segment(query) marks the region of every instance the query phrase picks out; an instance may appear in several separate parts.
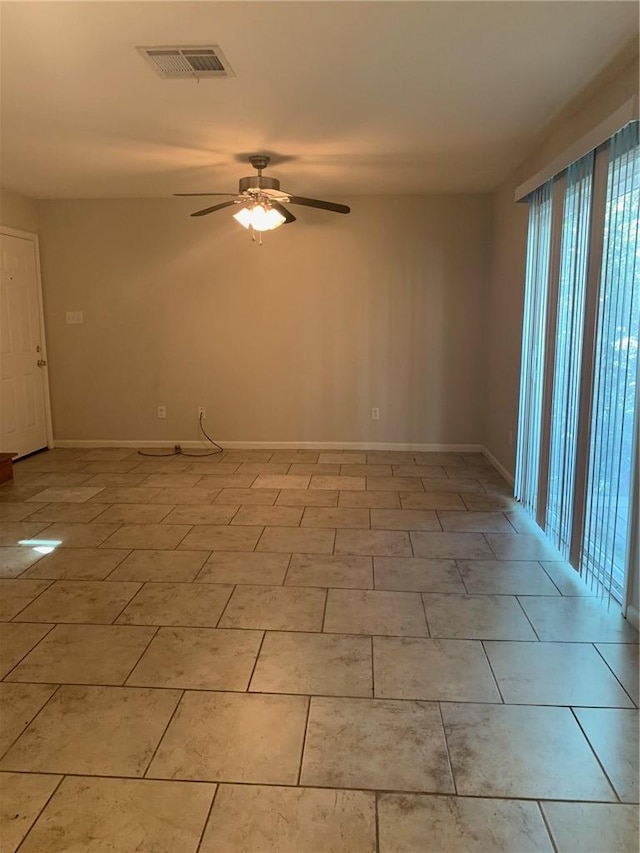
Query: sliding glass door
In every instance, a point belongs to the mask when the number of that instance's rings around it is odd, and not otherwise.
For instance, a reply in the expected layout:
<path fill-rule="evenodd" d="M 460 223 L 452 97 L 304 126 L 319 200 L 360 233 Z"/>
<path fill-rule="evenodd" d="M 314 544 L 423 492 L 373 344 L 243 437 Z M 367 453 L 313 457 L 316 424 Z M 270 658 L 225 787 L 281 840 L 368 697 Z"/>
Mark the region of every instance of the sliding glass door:
<path fill-rule="evenodd" d="M 590 581 L 617 600 L 622 602 L 629 561 L 629 545 L 633 514 L 630 510 L 637 458 L 638 350 L 640 327 L 640 251 L 638 222 L 640 215 L 640 151 L 638 122 L 631 123 L 599 149 L 582 158 L 529 196 L 530 211 L 516 479 L 516 494 L 565 557 Z"/>

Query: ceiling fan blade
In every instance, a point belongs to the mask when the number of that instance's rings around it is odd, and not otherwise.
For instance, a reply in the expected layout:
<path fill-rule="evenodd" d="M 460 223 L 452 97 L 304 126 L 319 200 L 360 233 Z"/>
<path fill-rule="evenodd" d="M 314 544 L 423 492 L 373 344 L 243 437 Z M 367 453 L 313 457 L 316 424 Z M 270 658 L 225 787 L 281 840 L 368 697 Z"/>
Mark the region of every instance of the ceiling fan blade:
<path fill-rule="evenodd" d="M 350 208 L 346 205 L 292 195 L 290 195 L 287 203 L 302 205 L 326 210 L 347 215 L 350 211 Z"/>
<path fill-rule="evenodd" d="M 234 200 L 221 203 L 198 211 L 191 214 L 192 217 L 196 217 L 203 216 L 216 211 L 238 203 L 235 199 Z"/>
<path fill-rule="evenodd" d="M 228 196 L 237 195 L 237 193 L 208 193 L 201 192 L 197 193 L 174 193 L 173 196 L 176 197 L 186 197 L 209 196 Z"/>
<path fill-rule="evenodd" d="M 279 212 L 281 215 L 285 217 L 285 222 L 282 224 L 288 224 L 292 222 L 296 221 L 296 217 L 281 204 L 275 201 L 271 201 L 271 207 Z"/>

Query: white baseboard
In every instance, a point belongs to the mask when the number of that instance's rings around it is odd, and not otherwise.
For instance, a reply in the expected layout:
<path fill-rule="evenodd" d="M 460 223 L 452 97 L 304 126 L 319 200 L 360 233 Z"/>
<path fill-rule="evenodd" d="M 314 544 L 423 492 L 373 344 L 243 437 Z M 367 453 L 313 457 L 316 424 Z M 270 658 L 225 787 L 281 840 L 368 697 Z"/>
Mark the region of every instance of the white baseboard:
<path fill-rule="evenodd" d="M 295 441 L 284 442 L 252 441 L 228 441 L 220 439 L 216 441 L 225 449 L 262 449 L 341 450 L 437 452 L 472 453 L 486 453 L 480 444 L 438 444 L 404 443 L 346 442 L 317 442 Z M 207 442 L 196 440 L 169 439 L 165 440 L 74 440 L 55 440 L 53 446 L 60 448 L 109 448 L 172 447 L 176 444 L 189 449 L 201 449 Z M 489 462 L 495 463 L 488 455 Z"/>
<path fill-rule="evenodd" d="M 481 449 L 483 455 L 512 487 L 514 484 L 514 477 L 496 458 L 492 453 L 483 446 Z"/>
<path fill-rule="evenodd" d="M 636 630 L 640 631 L 640 611 L 635 606 L 629 605 L 626 611 L 626 618 Z"/>

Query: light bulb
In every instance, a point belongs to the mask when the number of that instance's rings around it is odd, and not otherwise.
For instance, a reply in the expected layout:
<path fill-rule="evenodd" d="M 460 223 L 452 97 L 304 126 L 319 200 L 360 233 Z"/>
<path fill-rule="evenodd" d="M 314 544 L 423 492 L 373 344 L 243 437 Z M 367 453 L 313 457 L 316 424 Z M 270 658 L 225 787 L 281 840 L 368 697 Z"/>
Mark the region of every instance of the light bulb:
<path fill-rule="evenodd" d="M 243 208 L 234 215 L 234 219 L 246 228 L 252 227 L 256 231 L 260 232 L 275 229 L 285 222 L 285 217 L 278 211 L 271 207 L 267 208 L 261 204 L 257 204 L 251 208 Z"/>

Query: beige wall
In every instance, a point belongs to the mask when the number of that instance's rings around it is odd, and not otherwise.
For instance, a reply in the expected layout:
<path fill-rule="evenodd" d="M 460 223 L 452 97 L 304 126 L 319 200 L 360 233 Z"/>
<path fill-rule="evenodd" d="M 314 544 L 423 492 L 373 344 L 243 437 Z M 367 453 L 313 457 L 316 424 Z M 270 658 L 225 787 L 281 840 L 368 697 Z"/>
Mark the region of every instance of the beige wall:
<path fill-rule="evenodd" d="M 26 197 L 8 189 L 0 186 L 0 224 L 15 229 L 38 234 L 38 223 L 37 204 L 35 200 Z"/>
<path fill-rule="evenodd" d="M 493 223 L 491 273 L 487 297 L 487 317 L 484 377 L 485 381 L 484 406 L 484 445 L 509 472 L 515 472 L 515 440 L 510 444 L 509 436 L 517 430 L 521 335 L 528 212 L 527 205 L 514 203 L 514 193 L 517 186 L 532 175 L 609 115 L 638 90 L 638 70 L 637 47 L 630 58 L 628 51 L 609 68 L 553 122 L 535 150 L 493 195 Z"/>
<path fill-rule="evenodd" d="M 426 443 L 473 444 L 481 442 L 481 333 L 490 233 L 489 197 L 478 196 L 355 198 L 349 218 L 298 207 L 299 221 L 266 236 L 262 248 L 225 211 L 197 220 L 188 217 L 201 200 L 45 201 L 39 206 L 46 325 L 52 388 L 54 434 L 57 439 L 152 440 L 182 441 L 197 438 L 196 406 L 207 406 L 209 430 L 221 441 Z M 65 325 L 65 311 L 84 311 L 84 325 Z M 166 421 L 156 419 L 156 406 L 167 405 Z M 380 422 L 371 422 L 370 408 L 380 407 Z"/>

